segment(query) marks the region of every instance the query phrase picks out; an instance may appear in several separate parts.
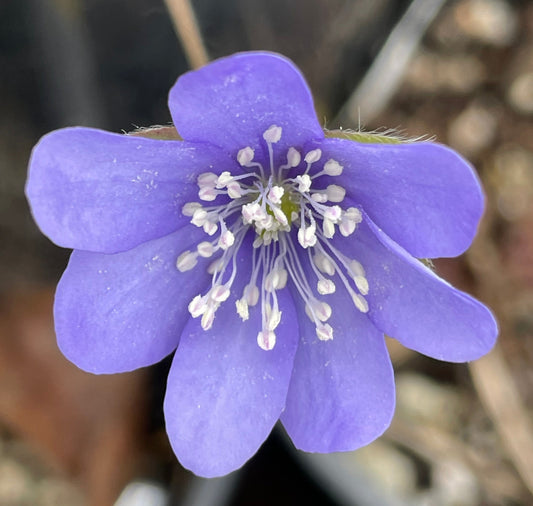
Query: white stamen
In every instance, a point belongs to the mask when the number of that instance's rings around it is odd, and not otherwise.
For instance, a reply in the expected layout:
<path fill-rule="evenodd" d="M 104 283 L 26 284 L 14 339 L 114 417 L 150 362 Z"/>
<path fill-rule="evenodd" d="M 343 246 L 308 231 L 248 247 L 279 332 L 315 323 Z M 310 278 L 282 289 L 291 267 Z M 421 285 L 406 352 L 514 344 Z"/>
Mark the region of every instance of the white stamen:
<path fill-rule="evenodd" d="M 334 223 L 330 220 L 324 217 L 323 222 L 323 233 L 325 237 L 329 239 L 333 237 L 335 232 L 335 228 Z"/>
<path fill-rule="evenodd" d="M 310 176 L 306 174 L 302 175 L 298 175 L 295 179 L 295 180 L 298 184 L 298 191 L 303 192 L 303 193 L 308 192 L 311 186 L 312 182 Z"/>
<path fill-rule="evenodd" d="M 301 156 L 299 152 L 294 148 L 290 147 L 287 154 L 287 163 L 289 167 L 293 168 L 299 165 L 301 161 Z"/>
<path fill-rule="evenodd" d="M 245 299 L 249 306 L 255 306 L 257 303 L 259 299 L 259 290 L 257 286 L 249 284 L 245 286 L 243 293 L 243 298 Z"/>
<path fill-rule="evenodd" d="M 268 198 L 271 202 L 275 204 L 279 204 L 281 203 L 281 199 L 285 191 L 283 187 L 279 186 L 273 186 L 270 190 L 268 194 Z"/>
<path fill-rule="evenodd" d="M 233 245 L 235 241 L 235 237 L 233 233 L 229 230 L 226 229 L 221 235 L 218 242 L 218 246 L 224 250 L 226 250 Z"/>
<path fill-rule="evenodd" d="M 178 256 L 176 264 L 177 269 L 181 272 L 185 272 L 191 270 L 196 266 L 197 262 L 197 254 L 190 251 L 185 251 Z"/>
<path fill-rule="evenodd" d="M 325 164 L 323 169 L 324 173 L 330 176 L 337 176 L 341 175 L 343 170 L 343 166 L 339 164 L 336 160 L 330 159 Z"/>
<path fill-rule="evenodd" d="M 258 333 L 257 340 L 258 344 L 263 350 L 268 351 L 272 350 L 275 345 L 276 339 L 275 332 L 267 330 L 263 330 Z"/>
<path fill-rule="evenodd" d="M 188 202 L 183 206 L 182 210 L 182 214 L 185 216 L 193 216 L 194 212 L 197 210 L 202 208 L 202 205 L 198 202 Z"/>
<path fill-rule="evenodd" d="M 212 243 L 211 243 L 207 241 L 203 241 L 197 245 L 197 251 L 200 256 L 206 258 L 208 258 L 212 256 L 215 250 L 215 248 Z"/>
<path fill-rule="evenodd" d="M 206 221 L 203 225 L 203 229 L 205 233 L 206 233 L 210 236 L 214 235 L 217 231 L 219 226 L 215 223 L 210 221 Z"/>
<path fill-rule="evenodd" d="M 244 298 L 236 300 L 235 305 L 236 303 L 236 311 L 243 321 L 245 321 L 249 319 L 249 310 L 247 301 Z"/>
<path fill-rule="evenodd" d="M 254 150 L 250 147 L 246 147 L 238 151 L 237 158 L 237 160 L 240 165 L 245 167 L 249 166 L 252 161 L 254 158 Z"/>
<path fill-rule="evenodd" d="M 226 186 L 227 184 L 233 180 L 233 177 L 230 172 L 226 171 L 224 171 L 218 177 L 216 183 L 216 188 L 222 188 Z"/>
<path fill-rule="evenodd" d="M 303 160 L 309 164 L 315 163 L 316 162 L 321 158 L 322 152 L 319 148 L 318 148 L 308 152 Z"/>
<path fill-rule="evenodd" d="M 215 173 L 211 172 L 207 172 L 199 175 L 197 179 L 197 183 L 200 188 L 205 187 L 214 187 L 218 178 L 218 177 Z"/>
<path fill-rule="evenodd" d="M 319 294 L 324 295 L 330 294 L 335 292 L 336 288 L 336 287 L 333 281 L 329 279 L 323 279 L 319 280 L 317 284 L 317 290 Z"/>
<path fill-rule="evenodd" d="M 205 303 L 204 298 L 200 295 L 196 295 L 189 304 L 188 307 L 189 312 L 194 319 L 204 313 L 207 308 L 207 304 Z"/>
<path fill-rule="evenodd" d="M 216 191 L 213 187 L 208 186 L 204 186 L 199 189 L 198 195 L 201 200 L 207 201 L 211 201 L 215 200 L 217 196 L 217 192 Z"/>
<path fill-rule="evenodd" d="M 334 206 L 328 207 L 326 211 L 324 213 L 324 219 L 330 220 L 334 223 L 336 223 L 340 222 L 342 215 L 342 210 L 339 206 L 335 205 Z"/>
<path fill-rule="evenodd" d="M 240 185 L 237 181 L 233 181 L 227 184 L 228 196 L 233 199 L 237 199 L 241 197 L 243 195 L 241 186 Z"/>
<path fill-rule="evenodd" d="M 332 202 L 341 203 L 344 199 L 346 194 L 346 190 L 340 186 L 331 184 L 333 185 L 328 185 L 327 190 L 326 188 L 327 199 Z"/>
<path fill-rule="evenodd" d="M 230 290 L 227 286 L 223 285 L 215 285 L 210 292 L 210 298 L 214 301 L 219 303 L 224 302 L 228 298 L 230 294 Z"/>
<path fill-rule="evenodd" d="M 312 194 L 311 198 L 316 202 L 320 203 L 324 203 L 328 201 L 328 198 L 327 193 L 316 192 Z"/>
<path fill-rule="evenodd" d="M 369 308 L 368 303 L 364 297 L 358 294 L 354 293 L 351 294 L 354 304 L 358 310 L 364 313 L 368 312 Z"/>
<path fill-rule="evenodd" d="M 208 216 L 208 213 L 201 207 L 200 207 L 193 211 L 191 222 L 191 223 L 198 227 L 202 227 L 206 221 Z"/>
<path fill-rule="evenodd" d="M 275 125 L 271 125 L 263 134 L 263 139 L 268 143 L 276 143 L 280 140 L 282 132 L 282 128 Z"/>
<path fill-rule="evenodd" d="M 333 331 L 332 327 L 328 324 L 322 324 L 316 327 L 316 332 L 317 336 L 321 341 L 325 341 L 332 340 L 333 338 Z"/>

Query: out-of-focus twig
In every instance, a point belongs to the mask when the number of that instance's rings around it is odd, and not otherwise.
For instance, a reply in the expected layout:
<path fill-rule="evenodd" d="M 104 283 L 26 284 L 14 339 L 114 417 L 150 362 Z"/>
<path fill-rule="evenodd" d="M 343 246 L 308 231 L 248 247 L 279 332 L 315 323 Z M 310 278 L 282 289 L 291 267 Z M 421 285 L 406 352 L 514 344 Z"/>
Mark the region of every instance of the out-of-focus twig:
<path fill-rule="evenodd" d="M 176 32 L 183 45 L 188 62 L 192 68 L 197 68 L 206 64 L 209 60 L 207 53 L 192 6 L 189 0 L 165 0 L 166 5 L 171 17 Z"/>
<path fill-rule="evenodd" d="M 386 42 L 363 79 L 342 108 L 333 124 L 357 124 L 361 115 L 367 123 L 378 115 L 388 103 L 391 97 L 397 88 L 409 62 L 428 27 L 447 0 L 413 0 L 405 13 L 389 36 Z"/>
<path fill-rule="evenodd" d="M 533 494 L 533 427 L 515 385 L 508 366 L 501 353 L 498 345 L 490 354 L 468 365 L 470 369 L 476 388 L 485 407 L 494 423 L 507 449 L 508 454 L 524 482 Z"/>

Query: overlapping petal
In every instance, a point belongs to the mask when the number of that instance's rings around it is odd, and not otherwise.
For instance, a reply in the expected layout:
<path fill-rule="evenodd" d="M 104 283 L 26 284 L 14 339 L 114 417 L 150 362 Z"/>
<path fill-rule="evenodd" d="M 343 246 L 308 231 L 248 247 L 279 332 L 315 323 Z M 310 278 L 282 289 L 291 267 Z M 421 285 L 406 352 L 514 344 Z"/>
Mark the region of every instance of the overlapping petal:
<path fill-rule="evenodd" d="M 346 172 L 342 178 L 342 185 L 347 191 L 347 202 L 363 207 L 365 211 L 384 232 L 413 256 L 421 258 L 430 258 L 455 256 L 463 252 L 470 244 L 476 232 L 483 209 L 483 194 L 477 177 L 471 166 L 455 152 L 443 145 L 427 142 L 396 144 L 364 144 L 344 139 L 327 139 L 319 144 L 325 158 L 334 158 L 344 166 Z M 339 178 L 332 178 L 332 182 L 339 185 Z"/>
<path fill-rule="evenodd" d="M 233 167 L 233 162 L 217 147 L 176 141 L 160 141 L 132 136 L 120 135 L 87 128 L 69 128 L 53 132 L 43 137 L 33 150 L 26 191 L 34 217 L 43 232 L 58 245 L 71 248 L 106 253 L 114 253 L 130 249 L 146 241 L 164 236 L 180 228 L 190 219 L 181 214 L 182 205 L 189 200 L 197 200 L 196 176 L 200 173 L 219 168 L 219 172 Z"/>
<path fill-rule="evenodd" d="M 249 146 L 257 150 L 264 150 L 263 132 L 274 124 L 283 129 L 283 136 L 278 146 L 300 146 L 310 139 L 322 139 L 324 135 L 315 114 L 312 97 L 304 78 L 292 62 L 277 54 L 261 52 L 239 54 L 218 60 L 203 68 L 182 75 L 170 92 L 169 107 L 178 132 L 187 140 L 209 142 L 225 148 L 234 156 L 241 147 Z"/>
<path fill-rule="evenodd" d="M 382 434 L 389 425 L 394 411 L 395 397 L 393 372 L 383 336 L 366 316 L 355 309 L 351 301 L 340 288 L 326 299 L 333 309 L 329 322 L 334 330 L 333 340 L 324 342 L 317 339 L 314 326 L 300 305 L 298 309 L 300 328 L 300 342 L 296 356 L 285 410 L 281 417 L 284 426 L 297 448 L 311 452 L 328 452 L 353 450 L 370 442 Z"/>
<path fill-rule="evenodd" d="M 240 467 L 254 454 L 273 428 L 284 406 L 298 338 L 298 332 L 293 303 L 287 291 L 280 291 L 279 296 L 283 317 L 276 331 L 277 343 L 272 351 L 264 351 L 257 345 L 256 336 L 261 327 L 261 312 L 259 307 L 250 308 L 250 319 L 243 323 L 237 315 L 233 301 L 229 300 L 218 309 L 213 327 L 207 331 L 202 330 L 198 320 L 191 320 L 185 328 L 170 371 L 164 407 L 167 431 L 172 446 L 182 465 L 201 476 L 212 477 L 226 474 Z M 233 294 L 240 298 L 244 283 L 243 278 Z M 244 270 L 251 268 L 248 261 L 240 264 Z"/>
<path fill-rule="evenodd" d="M 127 371 L 156 363 L 174 350 L 189 316 L 187 308 L 189 302 L 209 281 L 205 270 L 199 269 L 194 272 L 180 273 L 176 268 L 176 259 L 178 252 L 199 241 L 201 230 L 191 225 L 177 232 L 165 237 L 145 243 L 127 252 L 110 255 L 80 251 L 74 251 L 57 289 L 54 309 L 55 325 L 59 347 L 65 356 L 79 367 L 92 373 L 111 373 Z"/>
<path fill-rule="evenodd" d="M 434 358 L 454 362 L 463 362 L 476 359 L 487 353 L 493 346 L 498 332 L 496 323 L 490 311 L 478 301 L 448 284 L 421 263 L 409 255 L 366 218 L 360 226 L 352 240 L 337 238 L 335 242 L 339 249 L 363 264 L 370 287 L 367 298 L 370 309 L 368 315 L 381 331 L 397 339 L 407 347 Z"/>

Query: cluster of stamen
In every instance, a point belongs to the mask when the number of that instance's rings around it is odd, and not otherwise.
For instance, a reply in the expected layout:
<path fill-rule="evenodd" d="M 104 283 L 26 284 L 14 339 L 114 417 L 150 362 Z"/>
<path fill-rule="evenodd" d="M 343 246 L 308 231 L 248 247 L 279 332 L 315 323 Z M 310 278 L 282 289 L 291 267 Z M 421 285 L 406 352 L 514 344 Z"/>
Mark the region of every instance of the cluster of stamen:
<path fill-rule="evenodd" d="M 246 146 L 237 153 L 237 160 L 243 172 L 235 175 L 225 171 L 218 175 L 212 172 L 202 173 L 197 180 L 199 202 L 188 202 L 182 209 L 183 214 L 191 217 L 191 223 L 200 228 L 212 239 L 200 242 L 194 251 L 185 251 L 177 258 L 177 267 L 182 273 L 195 267 L 199 258 L 214 258 L 206 269 L 212 277 L 211 289 L 194 297 L 188 308 L 193 317 L 201 317 L 201 326 L 205 331 L 212 327 L 217 309 L 230 295 L 232 286 L 237 274 L 237 254 L 249 229 L 255 231 L 250 278 L 236 304 L 236 311 L 244 322 L 249 318 L 250 309 L 260 303 L 262 326 L 257 335 L 258 346 L 266 350 L 272 349 L 276 341 L 275 331 L 282 319 L 276 291 L 284 289 L 289 278 L 304 302 L 307 314 L 315 326 L 317 337 L 322 340 L 333 339 L 333 328 L 327 323 L 333 310 L 324 298 L 336 291 L 338 282 L 332 279 L 336 275 L 360 312 L 368 312 L 366 297 L 369 289 L 363 266 L 356 260 L 347 257 L 335 248 L 330 240 L 337 232 L 346 237 L 352 235 L 363 218 L 360 210 L 354 207 L 342 208 L 339 204 L 343 202 L 346 192 L 342 186 L 331 184 L 324 188 L 313 187 L 316 180 L 323 176 L 341 176 L 344 167 L 334 159 L 327 160 L 318 171 L 311 171 L 313 165 L 320 163 L 322 156 L 320 148 L 308 151 L 303 158 L 306 168 L 298 169 L 302 165 L 302 154 L 292 146 L 288 149 L 285 163 L 278 167 L 274 166 L 274 145 L 281 139 L 282 128 L 274 125 L 264 132 L 263 137 L 268 148 L 269 158 L 268 172 L 255 158 L 254 149 Z M 301 259 L 304 249 L 316 279 L 316 288 L 312 289 Z M 208 205 L 220 196 L 224 196 L 224 204 Z M 293 239 L 292 228 L 297 228 L 297 244 Z"/>

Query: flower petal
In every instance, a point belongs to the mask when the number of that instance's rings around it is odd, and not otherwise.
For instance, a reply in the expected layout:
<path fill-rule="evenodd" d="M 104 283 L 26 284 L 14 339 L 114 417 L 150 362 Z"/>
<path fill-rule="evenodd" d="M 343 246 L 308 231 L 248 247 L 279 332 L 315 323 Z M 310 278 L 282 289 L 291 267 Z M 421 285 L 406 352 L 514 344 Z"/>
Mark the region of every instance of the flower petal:
<path fill-rule="evenodd" d="M 128 252 L 111 255 L 74 250 L 67 268 L 57 288 L 54 312 L 58 345 L 65 356 L 79 367 L 92 373 L 113 373 L 131 370 L 158 362 L 176 348 L 181 332 L 189 317 L 187 310 L 188 302 L 210 281 L 200 266 L 188 273 L 180 273 L 176 267 L 176 259 L 179 253 L 203 237 L 203 230 L 190 226 L 168 236 L 144 244 Z"/>
<path fill-rule="evenodd" d="M 276 330 L 277 342 L 273 350 L 265 351 L 258 346 L 256 336 L 261 327 L 261 312 L 258 306 L 250 309 L 250 319 L 243 323 L 237 316 L 234 303 L 231 299 L 222 304 L 218 310 L 212 329 L 207 331 L 202 330 L 197 320 L 191 321 L 185 328 L 170 371 L 164 407 L 167 431 L 172 447 L 182 465 L 200 476 L 209 477 L 224 475 L 242 466 L 257 450 L 266 438 L 278 419 L 284 405 L 292 368 L 298 333 L 292 301 L 284 289 L 278 293 L 283 314 L 280 325 Z"/>
<path fill-rule="evenodd" d="M 380 330 L 397 339 L 407 347 L 434 358 L 454 362 L 463 362 L 476 359 L 487 353 L 494 345 L 498 332 L 496 323 L 490 311 L 482 304 L 468 295 L 456 289 L 437 276 L 419 261 L 413 258 L 375 226 L 366 216 L 350 240 L 336 238 L 336 246 L 346 254 L 358 260 L 364 267 L 369 284 L 368 302 L 369 306 L 369 316 Z"/>
<path fill-rule="evenodd" d="M 347 191 L 347 199 L 356 205 L 362 206 L 371 219 L 393 239 L 415 257 L 428 258 L 455 256 L 465 251 L 474 237 L 483 209 L 483 194 L 477 177 L 472 167 L 456 153 L 443 145 L 427 142 L 396 144 L 365 144 L 343 139 L 327 139 L 319 144 L 323 152 L 323 159 L 334 158 L 346 168 L 342 177 L 331 178 L 332 182 L 342 185 Z"/>
<path fill-rule="evenodd" d="M 169 95 L 169 108 L 178 131 L 186 140 L 209 142 L 225 148 L 235 156 L 238 150 L 247 146 L 263 150 L 264 142 L 261 135 L 274 124 L 282 128 L 282 136 L 278 146 L 298 146 L 311 139 L 322 139 L 324 135 L 315 114 L 312 97 L 303 76 L 291 61 L 277 54 L 262 52 L 242 53 L 215 61 L 200 69 L 185 74 L 179 78 Z"/>
<path fill-rule="evenodd" d="M 393 372 L 383 335 L 374 326 L 367 317 L 354 308 L 347 294 L 339 288 L 337 292 L 324 298 L 332 307 L 332 315 L 328 322 L 334 328 L 332 341 L 320 341 L 316 336 L 314 325 L 301 307 L 297 306 L 300 328 L 300 342 L 296 356 L 285 410 L 281 417 L 284 426 L 297 448 L 311 452 L 349 451 L 366 445 L 382 434 L 389 425 L 394 411 L 395 397 Z"/>
<path fill-rule="evenodd" d="M 175 231 L 188 222 L 189 218 L 182 215 L 181 209 L 186 200 L 197 200 L 196 174 L 210 170 L 215 163 L 224 165 L 225 171 L 233 164 L 226 155 L 213 146 L 199 145 L 177 141 L 161 141 L 111 133 L 87 128 L 69 128 L 56 131 L 43 137 L 33 150 L 26 192 L 36 221 L 44 233 L 60 246 L 104 253 L 114 253 L 127 250 L 143 242 L 163 236 Z"/>

